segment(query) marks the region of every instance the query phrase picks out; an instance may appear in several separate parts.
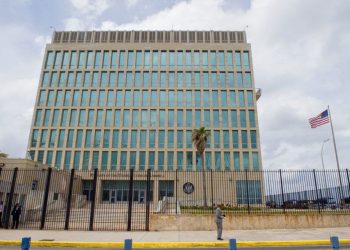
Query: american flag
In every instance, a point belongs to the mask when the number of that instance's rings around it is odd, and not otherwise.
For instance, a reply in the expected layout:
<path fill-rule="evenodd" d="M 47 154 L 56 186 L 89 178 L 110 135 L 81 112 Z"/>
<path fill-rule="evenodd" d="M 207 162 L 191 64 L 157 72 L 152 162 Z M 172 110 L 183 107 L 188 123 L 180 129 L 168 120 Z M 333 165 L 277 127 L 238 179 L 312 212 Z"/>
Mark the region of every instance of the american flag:
<path fill-rule="evenodd" d="M 329 123 L 329 119 L 328 110 L 326 110 L 324 111 L 315 117 L 309 119 L 309 121 L 311 128 L 315 128 L 324 124 Z"/>

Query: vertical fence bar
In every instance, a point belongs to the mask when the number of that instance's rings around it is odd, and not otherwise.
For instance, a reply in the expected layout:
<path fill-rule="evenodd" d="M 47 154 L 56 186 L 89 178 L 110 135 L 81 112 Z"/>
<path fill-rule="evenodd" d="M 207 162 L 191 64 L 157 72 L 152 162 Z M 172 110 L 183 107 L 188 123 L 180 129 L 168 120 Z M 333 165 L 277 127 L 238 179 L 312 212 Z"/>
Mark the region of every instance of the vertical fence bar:
<path fill-rule="evenodd" d="M 9 197 L 8 201 L 6 205 L 5 222 L 5 228 L 8 229 L 9 227 L 10 216 L 12 207 L 13 198 L 16 182 L 17 177 L 18 167 L 16 167 L 13 172 L 12 180 L 11 185 L 10 194 L 9 192 Z"/>
<path fill-rule="evenodd" d="M 127 231 L 131 231 L 132 212 L 132 208 L 133 186 L 133 180 L 134 170 L 132 169 L 130 169 L 129 190 L 128 197 L 128 214 L 127 227 Z"/>
<path fill-rule="evenodd" d="M 215 210 L 214 206 L 214 202 L 213 187 L 213 173 L 212 169 L 210 169 L 211 177 L 211 198 L 212 208 L 212 212 L 213 214 Z"/>
<path fill-rule="evenodd" d="M 94 231 L 93 230 L 94 215 L 95 209 L 96 191 L 97 184 L 98 170 L 97 168 L 96 168 L 95 167 L 94 172 L 93 187 L 92 196 L 90 212 L 90 216 L 89 229 L 90 231 Z"/>
<path fill-rule="evenodd" d="M 69 225 L 70 213 L 71 207 L 72 193 L 74 178 L 75 169 L 71 169 L 71 172 L 69 186 L 68 194 L 67 207 L 65 221 L 65 228 L 63 229 L 67 230 L 69 229 Z"/>
<path fill-rule="evenodd" d="M 318 212 L 321 213 L 320 206 L 320 200 L 318 194 L 318 190 L 316 176 L 315 169 L 313 169 L 313 174 L 315 187 L 316 195 L 316 199 L 318 207 Z"/>
<path fill-rule="evenodd" d="M 248 187 L 249 189 L 248 185 L 249 187 L 248 182 L 248 171 L 249 170 L 245 169 L 245 173 L 246 187 L 247 204 L 248 208 L 248 214 L 250 214 L 250 207 L 249 196 L 249 192 Z"/>
<path fill-rule="evenodd" d="M 284 193 L 283 185 L 282 172 L 280 168 L 279 172 L 280 178 L 281 191 L 282 195 L 282 201 L 283 211 L 285 214 L 285 208 Z"/>
<path fill-rule="evenodd" d="M 150 211 L 150 196 L 151 178 L 151 168 L 147 169 L 147 175 L 146 192 L 146 231 L 149 231 Z M 177 205 L 176 208 L 177 210 Z"/>
<path fill-rule="evenodd" d="M 175 206 L 176 214 L 178 214 L 178 205 L 177 207 L 178 200 L 178 169 L 174 170 L 176 171 L 175 174 Z"/>
<path fill-rule="evenodd" d="M 350 185 L 349 172 L 347 168 L 346 171 L 348 183 L 348 190 L 349 200 L 350 198 Z"/>
<path fill-rule="evenodd" d="M 48 198 L 50 186 L 52 172 L 52 168 L 50 167 L 49 166 L 48 170 L 45 187 L 44 194 L 44 196 L 42 208 L 42 212 L 40 228 L 41 230 L 44 229 L 46 215 L 47 207 Z"/>

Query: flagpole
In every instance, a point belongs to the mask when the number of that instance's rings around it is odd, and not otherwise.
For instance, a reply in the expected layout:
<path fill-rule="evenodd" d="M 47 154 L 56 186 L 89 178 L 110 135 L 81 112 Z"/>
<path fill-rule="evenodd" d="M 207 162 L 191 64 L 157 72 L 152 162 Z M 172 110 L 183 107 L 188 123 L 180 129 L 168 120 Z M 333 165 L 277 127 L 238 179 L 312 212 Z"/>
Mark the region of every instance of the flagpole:
<path fill-rule="evenodd" d="M 334 148 L 335 152 L 337 167 L 339 178 L 341 193 L 341 199 L 343 199 L 344 198 L 342 181 L 340 171 L 339 162 L 338 157 L 336 144 L 335 139 L 333 127 L 331 116 L 329 105 L 328 106 L 328 111 L 330 122 L 332 134 Z"/>

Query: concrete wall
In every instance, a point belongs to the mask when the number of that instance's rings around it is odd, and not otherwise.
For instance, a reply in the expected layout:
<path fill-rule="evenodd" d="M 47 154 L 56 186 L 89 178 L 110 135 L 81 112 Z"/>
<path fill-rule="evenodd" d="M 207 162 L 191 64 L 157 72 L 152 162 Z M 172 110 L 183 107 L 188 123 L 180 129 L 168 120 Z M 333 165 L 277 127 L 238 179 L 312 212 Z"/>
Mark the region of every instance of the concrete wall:
<path fill-rule="evenodd" d="M 226 215 L 224 222 L 224 230 L 264 229 L 281 229 L 304 228 L 315 228 L 338 227 L 346 227 L 350 226 L 350 216 L 337 214 L 329 215 L 320 214 L 298 215 L 282 215 Z M 165 215 L 151 214 L 150 227 L 150 231 L 174 231 L 178 230 L 185 231 L 210 230 L 216 230 L 216 225 L 214 221 L 214 215 Z"/>

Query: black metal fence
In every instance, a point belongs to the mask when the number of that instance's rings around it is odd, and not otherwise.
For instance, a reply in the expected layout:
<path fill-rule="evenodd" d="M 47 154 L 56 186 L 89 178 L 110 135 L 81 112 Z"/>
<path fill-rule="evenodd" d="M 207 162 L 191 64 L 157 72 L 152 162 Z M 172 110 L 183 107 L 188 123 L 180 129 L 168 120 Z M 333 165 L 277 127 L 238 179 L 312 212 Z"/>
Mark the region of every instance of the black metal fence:
<path fill-rule="evenodd" d="M 0 169 L 0 199 L 3 203 L 2 225 L 6 228 L 12 228 L 14 218 L 12 211 L 17 202 L 21 207 L 21 211 L 19 227 L 25 229 L 117 230 L 122 231 L 139 230 L 150 230 L 150 214 L 209 214 L 213 213 L 217 204 L 221 204 L 226 213 L 240 213 L 255 214 L 268 213 L 272 214 L 285 213 L 350 213 L 350 183 L 348 170 L 336 171 L 319 171 L 313 170 L 291 171 L 159 171 L 150 170 L 144 171 L 107 171 L 95 169 L 91 171 L 44 169 L 37 170 L 13 169 Z"/>

